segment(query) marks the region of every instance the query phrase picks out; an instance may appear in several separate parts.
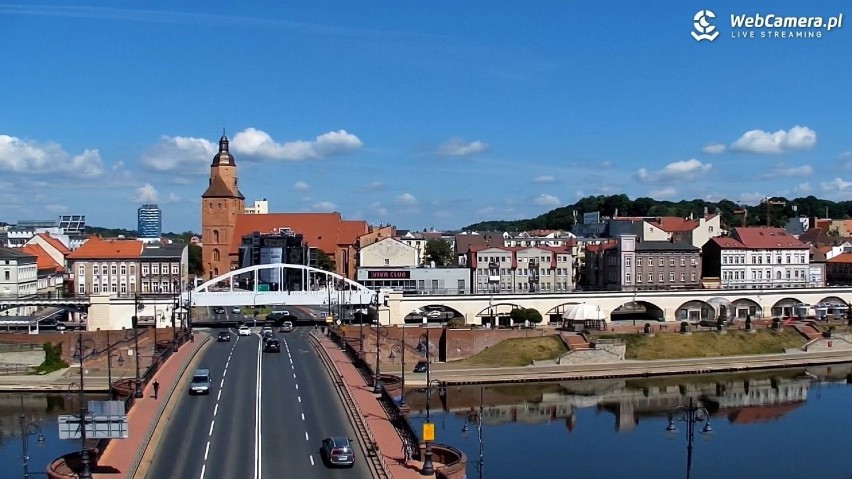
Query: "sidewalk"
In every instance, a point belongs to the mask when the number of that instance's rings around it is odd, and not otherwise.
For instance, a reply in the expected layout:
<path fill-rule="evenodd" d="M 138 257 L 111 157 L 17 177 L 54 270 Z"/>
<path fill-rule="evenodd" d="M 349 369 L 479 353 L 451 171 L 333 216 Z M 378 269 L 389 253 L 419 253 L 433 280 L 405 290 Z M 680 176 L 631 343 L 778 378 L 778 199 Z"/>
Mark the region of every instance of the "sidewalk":
<path fill-rule="evenodd" d="M 153 398 L 153 387 L 149 382 L 144 391 L 144 397 L 136 400 L 128 415 L 129 438 L 111 441 L 99 459 L 93 475 L 95 479 L 133 478 L 156 426 L 184 371 L 194 356 L 210 338 L 206 336 L 198 335 L 195 342 L 186 343 L 166 361 L 155 376 L 161 386 L 158 400 Z"/>
<path fill-rule="evenodd" d="M 340 378 L 348 388 L 366 424 L 378 447 L 378 453 L 381 454 L 387 467 L 387 471 L 393 479 L 412 479 L 425 477 L 420 475 L 421 462 L 412 460 L 404 463 L 403 442 L 387 415 L 384 409 L 373 394 L 371 385 L 366 384 L 364 379 L 345 353 L 333 342 L 323 335 L 314 335 L 331 360 Z M 440 464 L 436 462 L 434 467 L 438 468 Z"/>

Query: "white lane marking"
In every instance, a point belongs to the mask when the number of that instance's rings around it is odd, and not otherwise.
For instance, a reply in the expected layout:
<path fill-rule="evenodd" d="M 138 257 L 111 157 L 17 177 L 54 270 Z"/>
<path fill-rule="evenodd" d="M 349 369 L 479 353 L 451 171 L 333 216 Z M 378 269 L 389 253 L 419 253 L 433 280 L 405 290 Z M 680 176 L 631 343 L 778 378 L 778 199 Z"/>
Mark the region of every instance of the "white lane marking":
<path fill-rule="evenodd" d="M 305 421 L 305 417 L 304 413 L 301 413 L 301 418 L 304 422 Z"/>
<path fill-rule="evenodd" d="M 301 403 L 301 397 L 299 396 L 297 396 L 298 402 Z"/>
<path fill-rule="evenodd" d="M 220 389 L 217 394 L 217 403 L 220 400 L 222 391 L 220 390 L 222 389 Z"/>
<path fill-rule="evenodd" d="M 218 409 L 218 405 L 219 407 L 218 400 L 215 406 L 213 415 L 214 417 L 217 415 Z"/>
<path fill-rule="evenodd" d="M 203 465 L 202 468 L 200 476 L 200 479 L 204 479 L 205 472 L 206 466 L 207 465 Z"/>
<path fill-rule="evenodd" d="M 210 426 L 209 432 L 208 435 L 211 436 L 212 436 L 213 431 L 215 422 L 215 420 L 212 420 Z"/>
<path fill-rule="evenodd" d="M 224 374 L 223 377 L 220 382 L 220 391 L 223 387 L 224 383 Z"/>
<path fill-rule="evenodd" d="M 315 465 L 314 460 L 312 455 L 309 456 L 312 467 L 313 466 Z"/>
<path fill-rule="evenodd" d="M 223 372 L 223 381 L 227 373 L 227 367 L 226 367 Z"/>
<path fill-rule="evenodd" d="M 296 382 L 295 387 L 297 391 L 299 388 L 299 386 Z"/>
<path fill-rule="evenodd" d="M 296 379 L 296 373 L 294 373 L 293 376 L 294 379 Z"/>
<path fill-rule="evenodd" d="M 261 414 L 262 402 L 261 403 L 262 395 L 262 353 L 261 342 L 258 342 L 257 353 L 256 389 L 257 393 L 256 395 L 255 428 L 255 462 L 254 479 L 260 479 L 262 474 L 261 466 L 262 460 L 261 448 L 262 444 Z"/>
<path fill-rule="evenodd" d="M 206 461 L 208 457 L 210 446 L 210 441 L 207 441 L 204 457 L 205 462 Z"/>
<path fill-rule="evenodd" d="M 306 441 L 309 441 L 309 435 L 307 431 L 305 433 L 305 437 Z"/>

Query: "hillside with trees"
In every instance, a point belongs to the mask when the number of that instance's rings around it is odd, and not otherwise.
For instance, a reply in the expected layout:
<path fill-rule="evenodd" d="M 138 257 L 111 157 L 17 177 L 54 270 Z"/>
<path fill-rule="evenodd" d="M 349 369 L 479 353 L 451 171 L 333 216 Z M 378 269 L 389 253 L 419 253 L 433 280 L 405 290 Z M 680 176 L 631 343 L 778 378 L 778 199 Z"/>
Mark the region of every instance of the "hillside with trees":
<path fill-rule="evenodd" d="M 675 202 L 658 200 L 642 196 L 632 201 L 626 194 L 607 196 L 591 196 L 583 198 L 572 205 L 557 208 L 534 218 L 511 221 L 485 221 L 464 227 L 463 230 L 474 231 L 525 231 L 537 229 L 554 229 L 569 230 L 573 227 L 576 213 L 577 221 L 582 222 L 583 213 L 601 212 L 601 216 L 612 217 L 617 211 L 618 217 L 635 216 L 657 216 L 700 217 L 706 208 L 711 213 L 720 213 L 725 227 L 742 226 L 744 216 L 747 226 L 767 225 L 767 206 L 763 204 L 753 206 L 741 205 L 729 200 L 714 202 L 698 199 Z M 790 217 L 806 216 L 827 217 L 835 219 L 847 219 L 852 217 L 852 201 L 835 202 L 817 198 L 813 196 L 791 199 L 781 197 L 772 197 L 769 212 L 769 223 L 773 226 L 784 226 Z M 748 212 L 743 216 L 742 211 Z"/>

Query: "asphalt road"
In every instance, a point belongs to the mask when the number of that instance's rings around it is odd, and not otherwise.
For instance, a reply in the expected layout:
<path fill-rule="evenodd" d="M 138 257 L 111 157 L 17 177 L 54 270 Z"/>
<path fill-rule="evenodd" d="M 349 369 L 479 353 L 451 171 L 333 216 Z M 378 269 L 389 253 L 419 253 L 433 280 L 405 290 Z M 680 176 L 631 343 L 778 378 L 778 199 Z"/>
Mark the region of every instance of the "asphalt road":
<path fill-rule="evenodd" d="M 326 371 L 306 336 L 313 328 L 305 327 L 288 334 L 277 334 L 282 341 L 282 353 L 261 353 L 259 336 L 238 337 L 234 334 L 230 343 L 214 343 L 205 350 L 197 366 L 209 368 L 213 377 L 211 393 L 207 396 L 188 396 L 187 385 L 181 385 L 176 392 L 181 397 L 163 435 L 146 477 L 217 478 L 371 478 L 365 459 L 356 451 L 356 465 L 351 469 L 329 469 L 323 463 L 319 454 L 321 439 L 333 435 L 356 437 Z"/>

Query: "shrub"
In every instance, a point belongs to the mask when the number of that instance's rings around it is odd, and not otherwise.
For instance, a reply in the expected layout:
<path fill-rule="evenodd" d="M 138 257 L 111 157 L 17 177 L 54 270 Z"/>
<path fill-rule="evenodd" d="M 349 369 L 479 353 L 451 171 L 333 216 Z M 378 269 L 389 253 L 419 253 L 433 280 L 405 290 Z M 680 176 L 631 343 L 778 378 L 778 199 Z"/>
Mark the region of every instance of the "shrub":
<path fill-rule="evenodd" d="M 36 374 L 46 374 L 61 369 L 69 367 L 68 363 L 63 360 L 61 356 L 62 352 L 61 344 L 55 345 L 47 341 L 43 346 L 45 357 L 45 361 L 36 368 Z"/>
<path fill-rule="evenodd" d="M 466 323 L 464 318 L 454 318 L 450 320 L 446 323 L 446 327 L 453 329 L 461 328 L 465 327 Z"/>

